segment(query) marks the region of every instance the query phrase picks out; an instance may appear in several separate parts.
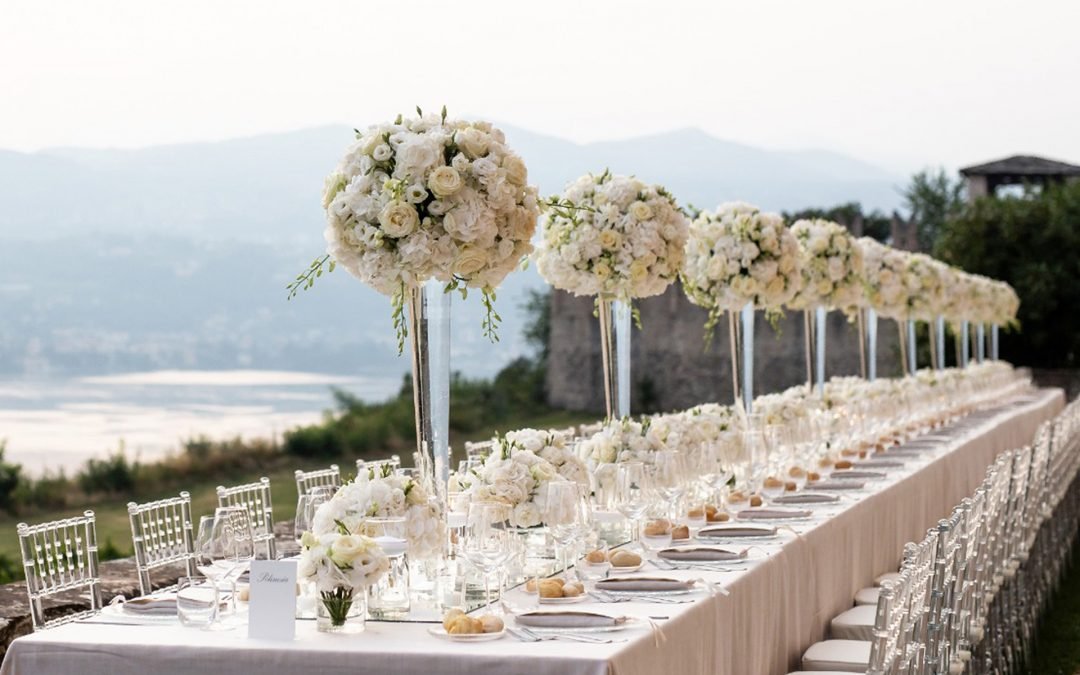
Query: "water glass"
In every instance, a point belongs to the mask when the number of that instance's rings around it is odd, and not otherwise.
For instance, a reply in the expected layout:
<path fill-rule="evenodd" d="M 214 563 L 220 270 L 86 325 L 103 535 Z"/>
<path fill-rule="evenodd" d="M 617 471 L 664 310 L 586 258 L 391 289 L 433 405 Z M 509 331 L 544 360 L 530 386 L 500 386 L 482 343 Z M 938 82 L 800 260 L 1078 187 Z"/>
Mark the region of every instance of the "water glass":
<path fill-rule="evenodd" d="M 189 627 L 204 628 L 209 627 L 217 617 L 219 605 L 219 592 L 216 584 L 211 580 L 202 576 L 183 576 L 178 580 L 176 593 L 177 613 L 180 624 Z"/>

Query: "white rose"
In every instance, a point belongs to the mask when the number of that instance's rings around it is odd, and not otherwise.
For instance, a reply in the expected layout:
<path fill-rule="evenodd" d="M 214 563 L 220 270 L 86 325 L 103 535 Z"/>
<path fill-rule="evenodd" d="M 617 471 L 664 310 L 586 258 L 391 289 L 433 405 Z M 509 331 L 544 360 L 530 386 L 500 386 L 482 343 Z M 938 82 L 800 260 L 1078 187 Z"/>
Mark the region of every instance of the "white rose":
<path fill-rule="evenodd" d="M 649 219 L 653 216 L 651 207 L 647 203 L 640 201 L 635 201 L 630 207 L 629 211 L 632 217 L 639 221 L 644 221 Z"/>
<path fill-rule="evenodd" d="M 452 195 L 459 191 L 463 185 L 463 180 L 460 173 L 452 167 L 443 166 L 435 169 L 430 175 L 428 179 L 428 186 L 435 195 L 440 198 L 444 198 Z"/>
<path fill-rule="evenodd" d="M 522 159 L 515 155 L 511 154 L 504 157 L 501 168 L 505 169 L 508 181 L 517 186 L 524 186 L 527 181 L 527 169 Z"/>
<path fill-rule="evenodd" d="M 330 550 L 330 558 L 337 566 L 342 567 L 349 565 L 366 549 L 360 537 L 349 535 L 341 535 L 334 541 Z"/>
<path fill-rule="evenodd" d="M 419 223 L 419 217 L 414 207 L 406 202 L 392 201 L 385 205 L 379 215 L 379 221 L 385 234 L 397 238 L 403 237 L 412 233 Z"/>
<path fill-rule="evenodd" d="M 458 132 L 455 137 L 458 146 L 464 150 L 466 154 L 474 158 L 484 157 L 487 154 L 491 138 L 488 134 L 476 128 L 470 127 Z"/>
<path fill-rule="evenodd" d="M 599 233 L 599 243 L 604 249 L 613 250 L 621 246 L 622 241 L 622 237 L 617 231 L 606 229 Z"/>
<path fill-rule="evenodd" d="M 526 502 L 518 505 L 513 509 L 512 520 L 517 527 L 526 528 L 535 526 L 541 524 L 541 516 L 538 506 L 530 502 Z"/>
<path fill-rule="evenodd" d="M 481 270 L 487 263 L 487 255 L 482 249 L 470 246 L 466 246 L 462 248 L 454 262 L 453 269 L 455 273 L 464 276 L 470 276 Z"/>

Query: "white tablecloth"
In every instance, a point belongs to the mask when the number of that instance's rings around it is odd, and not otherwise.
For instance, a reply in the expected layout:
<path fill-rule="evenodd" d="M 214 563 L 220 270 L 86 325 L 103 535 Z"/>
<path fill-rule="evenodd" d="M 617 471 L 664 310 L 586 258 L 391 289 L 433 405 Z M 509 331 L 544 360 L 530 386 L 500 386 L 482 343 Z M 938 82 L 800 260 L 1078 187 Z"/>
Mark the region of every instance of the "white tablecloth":
<path fill-rule="evenodd" d="M 896 569 L 903 543 L 917 539 L 981 482 L 987 466 L 999 452 L 1029 443 L 1038 424 L 1061 411 L 1065 398 L 1060 390 L 1044 390 L 960 431 L 934 451 L 900 469 L 894 469 L 868 493 L 849 496 L 811 522 L 792 524 L 799 534 L 785 533 L 782 541 L 763 547 L 769 556 L 739 572 L 663 572 L 667 576 L 708 579 L 723 584 L 730 595 L 700 596 L 693 604 L 585 603 L 571 607 L 639 617 L 656 617 L 660 632 L 643 625 L 612 635 L 628 641 L 601 646 L 562 641 L 523 643 L 508 637 L 491 643 L 450 643 L 427 634 L 429 625 L 369 622 L 366 633 L 351 636 L 320 634 L 311 621 L 298 621 L 297 639 L 290 643 L 252 641 L 237 632 L 210 632 L 165 625 L 126 626 L 86 623 L 71 624 L 17 639 L 9 648 L 0 675 L 76 674 L 81 675 L 186 675 L 190 673 L 288 675 L 303 673 L 425 675 L 437 673 L 490 674 L 614 675 L 695 673 L 740 675 L 783 674 L 796 668 L 803 648 L 826 636 L 829 619 L 851 606 L 853 594 L 883 572 Z M 522 605 L 530 601 L 514 591 L 507 600 Z"/>

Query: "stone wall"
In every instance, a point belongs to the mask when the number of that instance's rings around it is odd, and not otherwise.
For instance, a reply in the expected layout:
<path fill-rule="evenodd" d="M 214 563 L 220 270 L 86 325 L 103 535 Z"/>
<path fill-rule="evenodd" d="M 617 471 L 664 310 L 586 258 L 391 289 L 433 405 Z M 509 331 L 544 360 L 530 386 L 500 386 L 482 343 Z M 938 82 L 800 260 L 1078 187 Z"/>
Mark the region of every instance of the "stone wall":
<path fill-rule="evenodd" d="M 704 402 L 732 403 L 732 394 L 727 317 L 718 325 L 710 351 L 704 351 L 703 329 L 708 313 L 690 303 L 676 284 L 660 296 L 638 301 L 643 330 L 632 330 L 631 378 L 634 384 L 631 408 L 635 413 L 683 409 Z M 551 330 L 547 386 L 549 403 L 554 407 L 603 413 L 603 388 L 598 319 L 594 315 L 594 299 L 577 297 L 554 289 L 551 296 Z M 755 394 L 774 392 L 806 381 L 803 316 L 801 312 L 788 312 L 773 331 L 762 312 L 757 313 L 755 333 Z M 860 370 L 857 330 L 840 312 L 829 313 L 826 375 L 858 375 Z M 878 373 L 882 376 L 899 375 L 900 366 L 897 327 L 893 321 L 879 320 Z"/>

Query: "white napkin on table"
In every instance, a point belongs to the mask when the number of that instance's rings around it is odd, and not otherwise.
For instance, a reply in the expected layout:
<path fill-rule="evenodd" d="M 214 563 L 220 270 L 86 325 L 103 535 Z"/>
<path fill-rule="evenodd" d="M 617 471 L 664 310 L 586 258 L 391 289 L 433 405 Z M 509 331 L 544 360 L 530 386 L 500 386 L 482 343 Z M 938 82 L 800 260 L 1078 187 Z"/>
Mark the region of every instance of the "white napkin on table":
<path fill-rule="evenodd" d="M 668 578 L 650 578 L 614 577 L 600 580 L 596 582 L 596 588 L 602 591 L 652 592 L 677 591 L 686 590 L 694 586 L 695 582 Z"/>
<path fill-rule="evenodd" d="M 627 622 L 627 617 L 615 617 L 601 613 L 573 611 L 553 611 L 549 612 L 539 611 L 520 614 L 515 617 L 515 622 L 519 625 L 540 628 L 595 628 L 618 625 Z"/>

